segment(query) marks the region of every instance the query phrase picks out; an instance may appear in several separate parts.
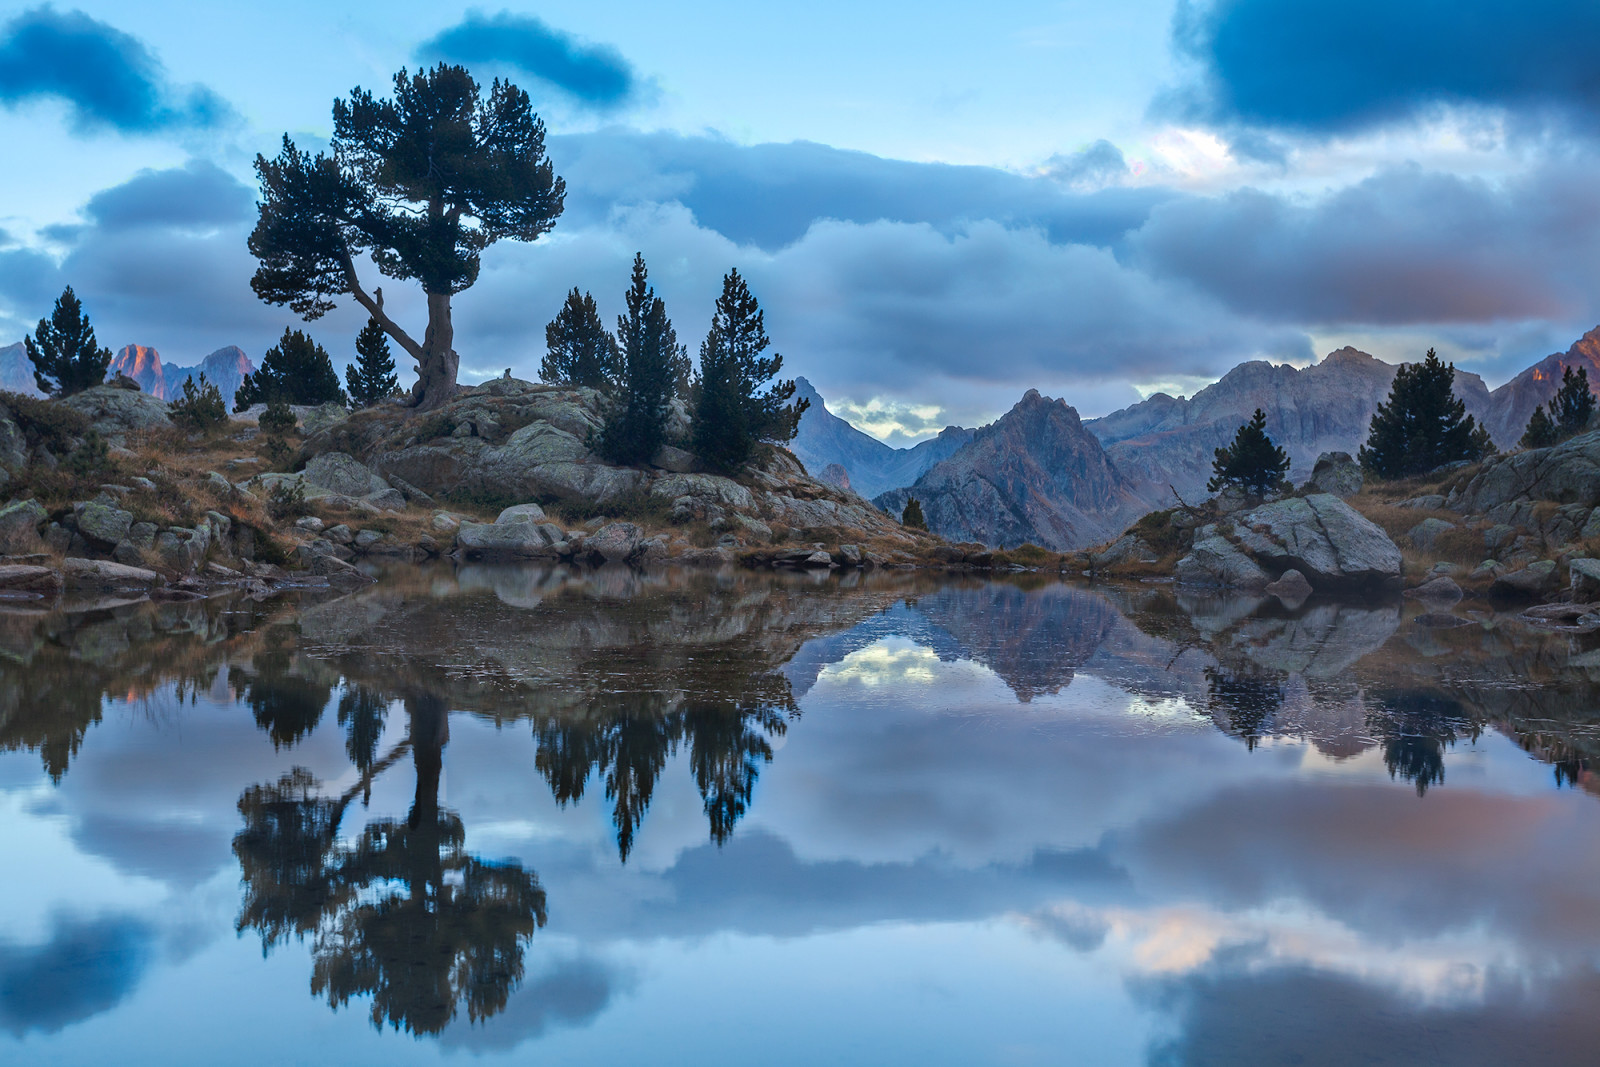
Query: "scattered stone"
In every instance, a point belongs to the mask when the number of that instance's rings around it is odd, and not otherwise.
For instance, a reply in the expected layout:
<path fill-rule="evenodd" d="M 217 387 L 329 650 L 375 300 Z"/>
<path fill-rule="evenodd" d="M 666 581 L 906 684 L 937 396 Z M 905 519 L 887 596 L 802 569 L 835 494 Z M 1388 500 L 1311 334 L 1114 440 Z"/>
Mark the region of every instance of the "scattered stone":
<path fill-rule="evenodd" d="M 348 588 L 371 584 L 376 580 L 351 564 L 332 555 L 322 554 L 314 557 L 309 568 L 313 574 L 328 578 L 330 585 Z"/>
<path fill-rule="evenodd" d="M 0 565 L 0 590 L 26 592 L 47 593 L 59 590 L 63 584 L 63 577 L 61 573 L 47 566 L 19 564 Z"/>
<path fill-rule="evenodd" d="M 590 551 L 601 556 L 606 562 L 625 562 L 639 550 L 643 532 L 636 524 L 625 522 L 612 522 L 603 526 L 585 540 L 585 545 Z"/>
<path fill-rule="evenodd" d="M 1457 564 L 1449 562 L 1442 561 L 1434 564 L 1430 569 L 1430 574 L 1439 575 L 1453 576 L 1461 572 L 1464 568 Z"/>
<path fill-rule="evenodd" d="M 1435 494 L 1428 494 L 1401 501 L 1395 506 L 1403 508 L 1422 510 L 1439 510 L 1446 507 L 1446 499 L 1443 495 Z"/>
<path fill-rule="evenodd" d="M 1586 558 L 1579 558 L 1569 561 L 1570 586 L 1576 599 L 1583 601 L 1600 599 L 1600 559 Z"/>
<path fill-rule="evenodd" d="M 232 482 L 218 472 L 208 471 L 203 478 L 203 486 L 224 500 L 228 500 L 238 492 Z"/>
<path fill-rule="evenodd" d="M 1524 568 L 1499 575 L 1490 587 L 1489 596 L 1501 599 L 1534 599 L 1554 590 L 1558 586 L 1557 564 L 1552 560 L 1543 560 L 1531 564 Z"/>
<path fill-rule="evenodd" d="M 542 524 L 527 522 L 514 522 L 503 524 L 492 524 L 463 521 L 456 532 L 457 545 L 468 557 L 516 557 L 529 558 L 555 555 L 551 542 L 542 531 Z"/>
<path fill-rule="evenodd" d="M 307 464 L 302 475 L 307 484 L 336 494 L 355 498 L 364 497 L 391 489 L 390 484 L 352 456 L 343 452 L 331 451 L 316 455 Z"/>
<path fill-rule="evenodd" d="M 349 526 L 341 523 L 326 531 L 324 537 L 335 544 L 349 545 L 354 539 L 355 535 Z"/>
<path fill-rule="evenodd" d="M 846 544 L 839 547 L 839 562 L 845 565 L 859 567 L 863 561 L 863 551 L 858 545 Z"/>
<path fill-rule="evenodd" d="M 1124 534 L 1101 552 L 1090 555 L 1090 568 L 1098 572 L 1133 563 L 1152 563 L 1157 561 L 1158 556 L 1148 544 L 1135 534 Z"/>
<path fill-rule="evenodd" d="M 1500 549 L 1515 539 L 1517 533 L 1516 528 L 1508 524 L 1498 523 L 1485 528 L 1483 532 L 1485 547 L 1492 551 Z"/>
<path fill-rule="evenodd" d="M 1405 591 L 1405 596 L 1431 603 L 1446 605 L 1454 604 L 1462 599 L 1463 593 L 1459 585 L 1449 576 L 1441 575 L 1427 581 L 1412 589 Z"/>
<path fill-rule="evenodd" d="M 384 539 L 384 535 L 380 531 L 365 529 L 355 535 L 354 542 L 355 547 L 360 550 L 367 550 Z"/>
<path fill-rule="evenodd" d="M 1311 584 L 1300 571 L 1292 568 L 1285 571 L 1280 577 L 1263 588 L 1263 592 L 1274 595 L 1287 606 L 1295 607 L 1304 602 L 1313 592 Z"/>
<path fill-rule="evenodd" d="M 17 554 L 37 551 L 40 546 L 39 528 L 47 521 L 48 514 L 41 504 L 31 499 L 0 505 L 0 554 Z"/>
<path fill-rule="evenodd" d="M 324 522 L 321 518 L 314 516 L 304 516 L 297 519 L 294 524 L 295 528 L 305 531 L 315 533 L 321 532 L 325 526 Z"/>
<path fill-rule="evenodd" d="M 156 483 L 147 477 L 137 476 L 129 479 L 133 488 L 147 492 L 154 492 L 157 488 Z"/>
<path fill-rule="evenodd" d="M 460 518 L 446 511 L 434 511 L 431 520 L 431 527 L 435 533 L 454 534 L 462 523 Z"/>
<path fill-rule="evenodd" d="M 1359 494 L 1363 485 L 1363 472 L 1353 457 L 1348 452 L 1325 452 L 1318 456 L 1310 478 L 1306 484 L 1306 488 L 1317 493 L 1326 493 L 1342 498 Z"/>
<path fill-rule="evenodd" d="M 502 510 L 495 520 L 495 524 L 507 524 L 515 522 L 531 522 L 536 524 L 546 522 L 547 517 L 542 507 L 535 503 L 527 503 L 512 506 Z"/>
<path fill-rule="evenodd" d="M 1415 548 L 1422 551 L 1430 551 L 1439 536 L 1457 528 L 1456 524 L 1437 518 L 1428 518 L 1423 520 L 1409 530 L 1406 536 Z"/>
<path fill-rule="evenodd" d="M 62 575 L 67 587 L 124 588 L 150 588 L 162 585 L 164 581 L 160 574 L 151 570 L 122 564 L 110 561 L 79 558 L 68 558 L 63 562 Z"/>

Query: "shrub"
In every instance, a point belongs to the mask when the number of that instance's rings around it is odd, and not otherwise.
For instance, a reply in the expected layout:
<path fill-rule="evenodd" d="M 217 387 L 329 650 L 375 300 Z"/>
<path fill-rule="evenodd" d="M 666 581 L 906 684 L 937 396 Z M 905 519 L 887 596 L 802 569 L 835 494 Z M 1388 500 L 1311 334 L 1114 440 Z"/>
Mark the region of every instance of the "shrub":
<path fill-rule="evenodd" d="M 282 437 L 295 431 L 297 423 L 296 416 L 285 401 L 281 399 L 273 399 L 267 403 L 266 409 L 260 417 L 258 422 L 261 432 L 269 436 Z"/>
<path fill-rule="evenodd" d="M 273 485 L 268 495 L 266 505 L 269 513 L 277 522 L 302 517 L 310 512 L 305 498 L 304 485 L 299 479 L 280 481 Z"/>
<path fill-rule="evenodd" d="M 202 371 L 197 378 L 191 377 L 183 382 L 181 397 L 170 405 L 170 418 L 179 426 L 192 432 L 205 432 L 221 426 L 227 422 L 226 406 L 218 386 L 208 380 Z"/>
<path fill-rule="evenodd" d="M 70 451 L 89 430 L 90 422 L 86 416 L 74 409 L 58 403 L 16 393 L 0 392 L 0 404 L 10 412 L 30 447 L 35 448 L 42 446 L 57 454 L 64 454 Z"/>
<path fill-rule="evenodd" d="M 914 497 L 908 499 L 900 520 L 903 526 L 924 531 L 928 529 L 924 515 L 919 501 Z"/>

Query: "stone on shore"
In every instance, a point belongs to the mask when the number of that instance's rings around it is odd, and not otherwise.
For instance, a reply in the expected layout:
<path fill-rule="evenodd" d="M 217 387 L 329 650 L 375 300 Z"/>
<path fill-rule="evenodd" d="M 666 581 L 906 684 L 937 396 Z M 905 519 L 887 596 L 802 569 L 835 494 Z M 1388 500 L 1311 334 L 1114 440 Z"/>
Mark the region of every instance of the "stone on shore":
<path fill-rule="evenodd" d="M 1221 534 L 1213 532 L 1208 536 L 1197 538 L 1189 553 L 1177 562 L 1176 581 L 1183 585 L 1231 588 L 1249 591 L 1260 591 L 1271 582 L 1272 577 L 1253 560 Z"/>
<path fill-rule="evenodd" d="M 1263 565 L 1277 569 L 1293 568 L 1302 572 L 1314 588 L 1344 588 L 1398 585 L 1403 561 L 1399 549 L 1382 529 L 1332 494 L 1315 494 L 1302 498 L 1289 498 L 1260 506 L 1236 519 L 1234 537 L 1240 546 Z"/>
<path fill-rule="evenodd" d="M 44 546 L 39 534 L 39 528 L 48 520 L 48 514 L 42 505 L 31 499 L 0 505 L 0 554 L 13 555 L 27 554 L 41 550 Z"/>
<path fill-rule="evenodd" d="M 71 588 L 83 587 L 100 588 L 152 588 L 165 584 L 162 576 L 155 571 L 104 560 L 95 560 L 80 558 L 68 558 L 63 562 L 62 575 L 66 585 Z"/>

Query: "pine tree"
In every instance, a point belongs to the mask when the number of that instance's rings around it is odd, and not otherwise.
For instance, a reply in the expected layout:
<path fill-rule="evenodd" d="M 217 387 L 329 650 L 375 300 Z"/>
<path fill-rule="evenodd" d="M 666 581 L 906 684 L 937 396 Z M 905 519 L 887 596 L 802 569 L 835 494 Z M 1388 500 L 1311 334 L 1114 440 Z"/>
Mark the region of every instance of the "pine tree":
<path fill-rule="evenodd" d="M 906 527 L 927 531 L 927 526 L 920 503 L 915 497 L 909 498 L 901 515 L 901 524 Z"/>
<path fill-rule="evenodd" d="M 1549 403 L 1549 417 L 1554 421 L 1561 437 L 1567 437 L 1585 431 L 1596 406 L 1595 398 L 1590 391 L 1587 370 L 1581 367 L 1575 368 L 1569 366 L 1564 369 L 1561 387 Z"/>
<path fill-rule="evenodd" d="M 1493 450 L 1486 433 L 1466 411 L 1464 403 L 1453 394 L 1454 365 L 1441 363 L 1433 349 L 1429 349 L 1423 362 L 1399 367 L 1388 400 L 1379 406 L 1372 419 L 1367 443 L 1357 454 L 1362 467 L 1379 478 L 1401 478 L 1426 473 L 1451 462 L 1479 459 Z"/>
<path fill-rule="evenodd" d="M 302 331 L 287 329 L 278 344 L 267 351 L 260 368 L 242 382 L 235 399 L 235 411 L 242 411 L 254 404 L 276 400 L 295 405 L 315 405 L 332 402 L 347 403 L 331 360 L 325 349 Z"/>
<path fill-rule="evenodd" d="M 1286 485 L 1290 461 L 1285 450 L 1275 445 L 1265 431 L 1266 415 L 1258 407 L 1249 422 L 1240 426 L 1231 445 L 1214 451 L 1213 476 L 1207 483 L 1207 490 L 1214 493 L 1229 488 L 1238 489 L 1253 497 L 1263 497 L 1270 492 L 1281 491 Z"/>
<path fill-rule="evenodd" d="M 170 403 L 170 417 L 175 424 L 194 432 L 205 432 L 223 425 L 227 422 L 227 410 L 219 388 L 214 384 L 208 381 L 203 371 L 196 377 L 185 378 L 182 385 L 180 398 Z"/>
<path fill-rule="evenodd" d="M 560 312 L 546 327 L 547 354 L 541 364 L 540 379 L 548 383 L 603 388 L 614 386 L 623 378 L 622 357 L 615 338 L 605 329 L 592 295 L 573 287 Z"/>
<path fill-rule="evenodd" d="M 700 460 L 727 473 L 743 466 L 759 442 L 792 440 L 808 401 L 789 404 L 796 388 L 794 380 L 776 381 L 761 393 L 756 392 L 782 369 L 782 355 L 763 356 L 770 342 L 764 331 L 764 314 L 736 269 L 725 276 L 723 294 L 717 299 L 710 332 L 701 347 L 699 372 L 691 391 L 692 448 Z"/>
<path fill-rule="evenodd" d="M 1519 442 L 1520 447 L 1532 449 L 1549 447 L 1557 443 L 1559 436 L 1557 426 L 1549 417 L 1544 406 L 1542 405 L 1535 409 Z"/>
<path fill-rule="evenodd" d="M 112 358 L 111 350 L 98 347 L 92 326 L 72 288 L 68 285 L 55 303 L 50 319 L 40 319 L 33 336 L 24 337 L 25 349 L 34 368 L 37 387 L 47 395 L 68 396 L 102 383 Z"/>
<path fill-rule="evenodd" d="M 635 256 L 631 285 L 626 295 L 626 315 L 619 316 L 617 333 L 622 355 L 622 376 L 599 440 L 599 452 L 612 462 L 633 464 L 648 461 L 665 442 L 671 402 L 680 387 L 688 357 L 677 338 L 662 301 L 647 284 L 647 270 L 641 254 Z"/>
<path fill-rule="evenodd" d="M 368 407 L 396 394 L 398 386 L 395 364 L 390 351 L 386 332 L 376 319 L 370 318 L 356 338 L 357 361 L 346 368 L 346 384 L 352 408 Z"/>

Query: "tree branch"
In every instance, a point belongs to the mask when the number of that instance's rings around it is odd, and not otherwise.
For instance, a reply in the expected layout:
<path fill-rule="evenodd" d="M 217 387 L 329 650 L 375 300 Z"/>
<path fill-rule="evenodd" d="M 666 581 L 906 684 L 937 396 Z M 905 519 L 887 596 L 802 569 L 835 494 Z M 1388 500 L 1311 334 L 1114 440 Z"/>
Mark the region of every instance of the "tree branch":
<path fill-rule="evenodd" d="M 344 270 L 351 294 L 369 313 L 372 318 L 409 354 L 420 362 L 423 358 L 423 348 L 385 313 L 381 299 L 368 294 L 360 285 L 351 256 L 347 253 L 344 258 Z"/>

